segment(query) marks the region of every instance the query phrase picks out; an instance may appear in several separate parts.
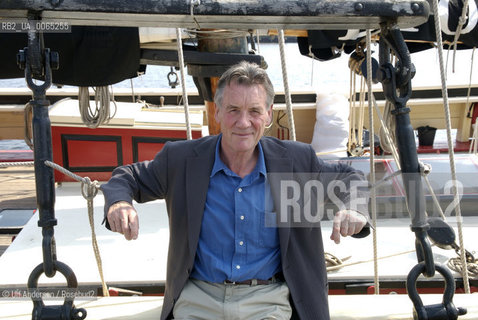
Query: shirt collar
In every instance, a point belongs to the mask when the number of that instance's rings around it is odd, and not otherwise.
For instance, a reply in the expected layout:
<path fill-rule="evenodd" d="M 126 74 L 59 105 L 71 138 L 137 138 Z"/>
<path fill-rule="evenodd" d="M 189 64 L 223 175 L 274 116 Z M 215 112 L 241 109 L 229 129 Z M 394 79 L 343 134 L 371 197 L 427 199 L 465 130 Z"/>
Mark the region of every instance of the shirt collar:
<path fill-rule="evenodd" d="M 211 172 L 210 177 L 212 177 L 220 171 L 224 171 L 226 174 L 231 175 L 238 176 L 233 172 L 232 172 L 220 158 L 220 147 L 222 138 L 222 134 L 220 134 L 216 144 L 215 153 L 215 158 L 213 167 Z M 258 173 L 266 176 L 267 172 L 266 171 L 265 160 L 262 146 L 260 140 L 257 145 L 259 153 L 258 156 L 258 160 L 254 169 L 251 174 Z"/>

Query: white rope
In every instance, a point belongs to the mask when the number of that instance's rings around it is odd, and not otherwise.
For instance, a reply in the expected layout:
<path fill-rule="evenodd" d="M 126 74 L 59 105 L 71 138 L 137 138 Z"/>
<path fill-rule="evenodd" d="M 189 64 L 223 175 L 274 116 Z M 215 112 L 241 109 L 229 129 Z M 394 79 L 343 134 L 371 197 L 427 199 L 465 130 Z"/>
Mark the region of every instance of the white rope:
<path fill-rule="evenodd" d="M 241 38 L 247 36 L 249 33 L 245 30 L 235 30 L 221 29 L 207 30 L 187 29 L 183 30 L 191 37 L 195 37 L 199 39 L 213 40 L 217 40 L 237 38 Z"/>
<path fill-rule="evenodd" d="M 0 168 L 12 167 L 21 166 L 33 166 L 34 164 L 34 162 L 33 161 L 29 161 L 27 162 L 0 162 Z"/>
<path fill-rule="evenodd" d="M 373 186 L 376 180 L 375 173 L 375 166 L 374 159 L 375 161 L 374 148 L 374 123 L 373 119 L 372 96 L 372 60 L 371 56 L 372 52 L 371 47 L 371 33 L 370 29 L 366 29 L 366 43 L 367 49 L 366 53 L 367 71 L 368 100 L 369 116 L 369 134 L 370 156 L 370 182 Z M 372 218 L 373 251 L 374 261 L 374 293 L 379 294 L 378 258 L 377 237 L 376 224 L 377 226 L 376 197 L 375 187 L 370 190 Z"/>
<path fill-rule="evenodd" d="M 397 166 L 398 170 L 401 170 L 401 166 L 400 164 L 399 157 L 394 141 L 394 135 L 392 135 L 392 130 L 388 130 L 389 126 L 388 122 L 384 118 L 378 107 L 376 100 L 374 95 L 372 93 L 372 99 L 375 110 L 378 116 L 379 120 L 381 124 L 380 131 L 380 141 L 382 148 L 386 151 L 391 153 Z M 392 106 L 391 102 L 387 101 L 386 106 L 384 110 L 384 115 L 390 119 L 391 111 L 391 107 L 387 108 L 387 105 Z M 390 113 L 387 116 L 386 112 Z M 386 148 L 383 147 L 385 144 Z M 382 145 L 382 140 L 384 141 Z"/>
<path fill-rule="evenodd" d="M 286 106 L 290 131 L 290 137 L 292 141 L 296 141 L 296 134 L 295 129 L 294 118 L 292 110 L 291 96 L 289 88 L 287 71 L 285 51 L 284 47 L 285 47 L 284 31 L 281 29 L 278 30 L 279 40 L 279 45 L 281 61 L 283 81 Z"/>
<path fill-rule="evenodd" d="M 473 124 L 472 126 L 473 130 L 473 134 L 472 139 L 470 144 L 470 148 L 469 152 L 471 153 L 472 151 L 476 156 L 477 152 L 477 148 L 478 130 L 478 122 L 475 122 L 474 126 Z"/>
<path fill-rule="evenodd" d="M 356 146 L 356 137 L 355 130 L 356 126 L 355 121 L 355 107 L 354 109 L 355 103 L 355 72 L 350 67 L 350 71 L 349 94 L 349 129 L 348 150 L 351 154 L 352 148 Z"/>
<path fill-rule="evenodd" d="M 259 29 L 258 31 L 256 28 L 256 37 L 257 49 L 257 53 L 260 54 L 261 54 L 260 43 Z"/>
<path fill-rule="evenodd" d="M 190 140 L 192 139 L 192 133 L 190 121 L 190 117 L 188 99 L 185 80 L 184 60 L 181 35 L 181 31 L 180 28 L 176 28 L 177 44 L 178 57 L 180 69 L 180 73 L 182 89 L 182 95 L 184 107 L 186 126 L 187 139 Z"/>
<path fill-rule="evenodd" d="M 93 110 L 91 109 L 90 102 L 89 91 L 88 87 L 79 87 L 78 99 L 79 101 L 79 109 L 83 123 L 90 128 L 96 128 L 101 125 L 106 124 L 113 118 L 116 111 L 116 103 L 110 94 L 108 86 L 102 86 L 94 88 L 95 94 L 95 109 Z M 114 101 L 113 102 L 115 106 L 115 110 L 112 114 L 110 111 L 110 101 Z"/>
<path fill-rule="evenodd" d="M 397 153 L 395 146 L 391 142 L 395 141 L 395 129 L 396 125 L 394 119 L 391 112 L 393 105 L 388 99 L 385 104 L 383 112 L 383 117 L 375 101 L 374 106 L 375 107 L 378 115 L 382 124 L 379 131 L 380 143 L 381 146 L 384 151 L 395 154 Z"/>
<path fill-rule="evenodd" d="M 132 102 L 134 103 L 136 102 L 134 89 L 133 80 L 134 79 L 130 78 L 130 84 L 132 96 Z"/>
<path fill-rule="evenodd" d="M 431 165 L 422 163 L 423 162 L 419 162 L 420 170 L 420 172 L 424 179 L 426 183 L 433 200 L 434 204 L 438 210 L 443 221 L 447 220 L 445 215 L 442 209 L 431 184 L 428 178 L 428 174 L 430 173 L 432 168 Z"/>
<path fill-rule="evenodd" d="M 438 0 L 432 0 L 433 13 L 435 18 L 435 29 L 439 58 L 441 82 L 442 82 L 442 93 L 444 102 L 444 106 L 446 125 L 447 139 L 449 154 L 450 166 L 454 196 L 455 210 L 457 222 L 459 241 L 461 262 L 464 267 L 463 270 L 466 270 L 462 273 L 465 293 L 470 293 L 470 289 L 467 270 L 463 233 L 461 210 L 459 200 L 454 153 L 451 131 L 451 126 L 450 111 L 444 65 L 443 56 L 443 48 L 440 22 L 438 8 Z"/>
<path fill-rule="evenodd" d="M 471 105 L 470 106 L 469 99 L 471 94 L 472 78 L 473 71 L 474 57 L 476 47 L 473 47 L 471 57 L 470 73 L 469 80 L 469 84 L 468 88 L 466 106 L 466 110 L 469 110 Z M 473 130 L 472 139 L 470 145 L 469 152 L 471 153 L 473 149 L 473 153 L 476 154 L 477 152 L 477 140 L 478 130 L 476 120 L 478 119 L 475 119 L 475 124 L 471 126 Z M 474 108 L 478 106 L 475 104 Z"/>
<path fill-rule="evenodd" d="M 89 184 L 87 179 L 77 175 L 66 169 L 57 164 L 47 160 L 45 160 L 44 164 L 66 175 L 79 182 L 86 183 L 84 184 L 92 185 L 91 182 Z"/>
<path fill-rule="evenodd" d="M 358 135 L 358 145 L 363 147 L 364 146 L 363 137 L 364 121 L 365 115 L 364 116 L 365 108 L 365 86 L 367 81 L 365 80 L 363 76 L 360 76 L 360 83 L 359 104 L 359 110 Z"/>
<path fill-rule="evenodd" d="M 200 26 L 195 16 L 194 15 L 194 7 L 199 6 L 200 4 L 200 0 L 191 0 L 190 5 L 190 14 L 199 30 Z"/>

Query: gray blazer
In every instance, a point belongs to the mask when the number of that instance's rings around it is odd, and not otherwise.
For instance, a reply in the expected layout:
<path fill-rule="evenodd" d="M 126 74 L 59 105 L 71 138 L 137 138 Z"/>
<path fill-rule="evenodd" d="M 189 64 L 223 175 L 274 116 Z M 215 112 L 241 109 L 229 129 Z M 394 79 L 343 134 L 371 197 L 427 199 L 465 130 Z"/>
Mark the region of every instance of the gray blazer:
<path fill-rule="evenodd" d="M 115 169 L 112 178 L 101 187 L 105 197 L 105 215 L 110 205 L 119 201 L 126 201 L 131 203 L 133 199 L 140 203 L 165 198 L 169 219 L 170 235 L 165 293 L 161 319 L 172 318 L 172 309 L 191 273 L 194 262 L 208 186 L 210 173 L 212 169 L 218 136 L 209 136 L 201 139 L 167 143 L 152 161 L 140 162 Z M 302 319 L 329 319 L 328 300 L 328 286 L 320 227 L 314 226 L 284 227 L 280 225 L 279 233 L 283 274 L 291 293 L 291 302 L 294 309 L 294 317 Z M 336 178 L 341 179 L 348 184 L 351 180 L 363 180 L 362 174 L 345 165 L 329 165 L 317 158 L 310 145 L 296 142 L 284 141 L 269 137 L 262 137 L 261 142 L 264 153 L 267 171 L 288 173 L 299 172 L 334 172 Z M 279 210 L 279 189 L 272 179 L 270 183 L 276 209 Z M 346 192 L 338 196 L 347 206 L 351 199 Z M 362 206 L 359 211 L 367 213 L 367 206 Z"/>

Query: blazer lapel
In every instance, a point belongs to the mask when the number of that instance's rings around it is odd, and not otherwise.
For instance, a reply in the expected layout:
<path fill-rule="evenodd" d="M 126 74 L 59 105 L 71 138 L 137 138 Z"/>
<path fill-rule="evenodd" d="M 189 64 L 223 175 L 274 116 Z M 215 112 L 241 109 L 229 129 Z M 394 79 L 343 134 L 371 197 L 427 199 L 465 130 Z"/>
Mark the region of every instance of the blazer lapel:
<path fill-rule="evenodd" d="M 272 139 L 262 138 L 261 143 L 263 149 L 268 176 L 269 181 L 274 204 L 278 219 L 281 214 L 289 215 L 286 213 L 279 212 L 280 208 L 280 179 L 284 178 L 289 175 L 292 177 L 292 173 L 293 167 L 291 158 L 288 156 L 287 149 L 282 146 Z M 287 227 L 288 224 L 280 223 L 278 228 L 281 252 L 282 256 L 285 257 L 287 252 L 290 235 L 290 228 Z"/>
<path fill-rule="evenodd" d="M 207 140 L 203 143 L 197 146 L 194 150 L 198 156 L 191 157 L 187 159 L 186 168 L 186 197 L 187 201 L 188 227 L 188 239 L 190 255 L 194 257 L 199 239 L 203 214 L 208 188 L 210 175 L 214 161 L 215 149 L 218 137 L 216 137 Z"/>

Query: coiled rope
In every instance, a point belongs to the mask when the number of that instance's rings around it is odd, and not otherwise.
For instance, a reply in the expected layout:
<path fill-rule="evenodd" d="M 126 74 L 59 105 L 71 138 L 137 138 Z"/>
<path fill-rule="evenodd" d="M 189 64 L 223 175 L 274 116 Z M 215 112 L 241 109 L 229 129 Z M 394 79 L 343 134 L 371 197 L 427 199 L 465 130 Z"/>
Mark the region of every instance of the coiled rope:
<path fill-rule="evenodd" d="M 474 279 L 478 279 L 478 262 L 476 259 L 473 261 L 467 261 L 467 272 L 464 272 L 463 265 L 461 262 L 461 258 L 460 257 L 456 257 L 454 258 L 450 258 L 447 262 L 447 266 L 452 270 L 460 274 L 467 273 L 469 277 Z"/>
<path fill-rule="evenodd" d="M 78 99 L 79 101 L 79 109 L 83 123 L 90 128 L 96 128 L 101 125 L 106 124 L 113 118 L 116 112 L 117 105 L 114 100 L 114 96 L 110 93 L 108 86 L 102 86 L 94 88 L 95 96 L 95 107 L 93 111 L 90 106 L 89 87 L 79 87 Z M 115 111 L 111 114 L 110 107 L 110 101 L 112 101 L 115 106 Z"/>

